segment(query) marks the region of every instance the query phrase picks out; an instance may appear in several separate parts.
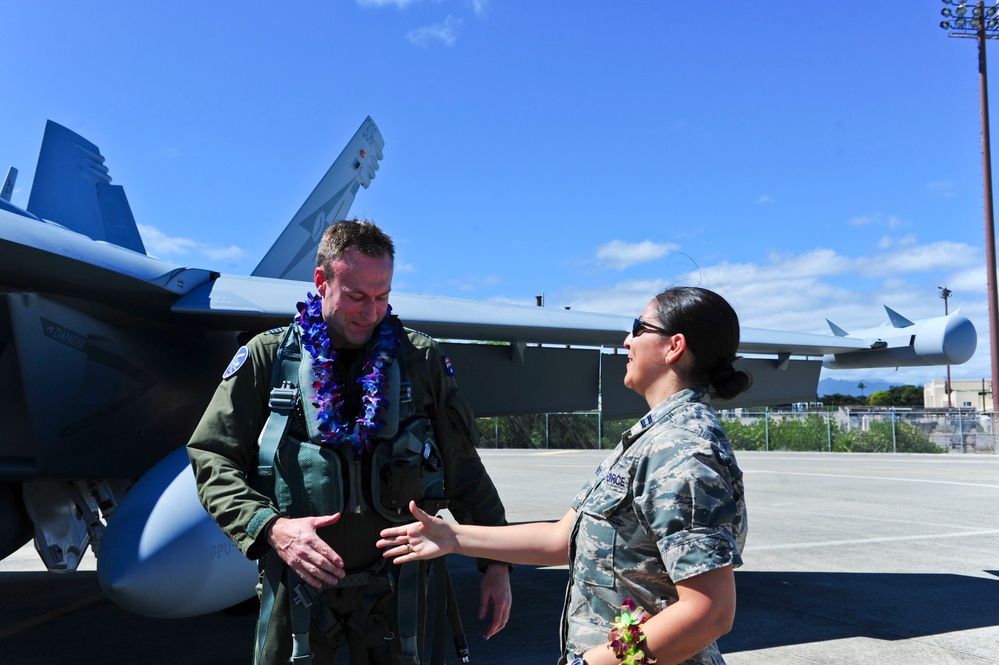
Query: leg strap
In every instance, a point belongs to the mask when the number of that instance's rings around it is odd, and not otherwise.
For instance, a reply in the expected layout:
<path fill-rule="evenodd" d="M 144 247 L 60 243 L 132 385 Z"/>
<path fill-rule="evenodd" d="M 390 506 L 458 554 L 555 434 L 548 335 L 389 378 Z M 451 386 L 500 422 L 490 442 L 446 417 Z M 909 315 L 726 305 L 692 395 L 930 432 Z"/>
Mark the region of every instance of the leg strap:
<path fill-rule="evenodd" d="M 254 664 L 260 663 L 263 656 L 263 648 L 278 588 L 282 579 L 285 564 L 275 553 L 269 553 L 265 556 L 262 580 L 261 605 L 257 623 L 254 657 Z"/>
<path fill-rule="evenodd" d="M 307 664 L 312 662 L 312 654 L 309 639 L 311 614 L 310 603 L 305 603 L 300 595 L 289 593 L 292 630 L 292 651 L 291 662 Z M 306 585 L 296 573 L 285 567 L 286 584 L 288 589 L 298 589 Z"/>
<path fill-rule="evenodd" d="M 447 613 L 449 620 L 455 648 L 460 663 L 465 664 L 470 663 L 470 656 L 462 625 L 453 583 L 445 562 L 444 556 L 436 560 L 441 562 L 440 568 L 446 581 L 447 603 Z"/>
<path fill-rule="evenodd" d="M 401 565 L 399 576 L 398 597 L 398 604 L 399 634 L 401 645 L 400 664 L 405 665 L 420 665 L 421 661 L 418 640 L 422 601 L 426 596 L 422 592 L 424 580 L 423 564 L 419 562 L 408 562 Z"/>

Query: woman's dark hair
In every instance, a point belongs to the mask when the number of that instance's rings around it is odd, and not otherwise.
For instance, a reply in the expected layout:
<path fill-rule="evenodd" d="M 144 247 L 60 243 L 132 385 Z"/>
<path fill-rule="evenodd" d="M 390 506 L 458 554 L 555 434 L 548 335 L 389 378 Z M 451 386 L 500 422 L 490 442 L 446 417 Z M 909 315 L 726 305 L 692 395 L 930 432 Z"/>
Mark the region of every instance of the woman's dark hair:
<path fill-rule="evenodd" d="M 719 295 L 709 290 L 697 287 L 671 287 L 659 294 L 653 299 L 655 316 L 661 326 L 673 334 L 684 333 L 690 358 L 686 368 L 686 379 L 695 384 L 707 386 L 712 396 L 727 399 L 733 398 L 750 387 L 753 378 L 746 371 L 734 369 L 733 364 L 736 360 L 740 336 L 740 329 L 737 315 L 727 301 Z"/>

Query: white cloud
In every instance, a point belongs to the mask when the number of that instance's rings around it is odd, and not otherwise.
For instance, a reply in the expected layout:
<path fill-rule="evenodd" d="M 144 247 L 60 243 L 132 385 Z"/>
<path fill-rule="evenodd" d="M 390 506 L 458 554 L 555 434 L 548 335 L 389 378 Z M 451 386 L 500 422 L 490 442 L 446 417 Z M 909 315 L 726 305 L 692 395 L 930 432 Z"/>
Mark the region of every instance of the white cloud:
<path fill-rule="evenodd" d="M 416 2 L 418 0 L 357 0 L 357 4 L 362 7 L 374 7 L 395 6 L 401 10 L 405 9 Z"/>
<path fill-rule="evenodd" d="M 987 287 L 985 264 L 983 260 L 980 266 L 968 267 L 954 272 L 949 276 L 942 280 L 940 286 L 945 286 L 955 293 L 964 292 L 966 293 L 980 291 L 984 292 Z"/>
<path fill-rule="evenodd" d="M 894 252 L 885 252 L 874 256 L 857 259 L 856 266 L 859 273 L 866 276 L 886 276 L 903 273 L 926 272 L 936 272 L 950 270 L 957 270 L 980 257 L 978 250 L 966 244 L 948 241 L 941 241 L 927 245 L 915 245 L 910 242 L 906 247 Z"/>
<path fill-rule="evenodd" d="M 411 263 L 400 263 L 396 262 L 394 265 L 393 270 L 395 274 L 402 273 L 415 273 L 417 268 Z"/>
<path fill-rule="evenodd" d="M 184 255 L 198 246 L 197 242 L 190 239 L 167 236 L 158 229 L 152 226 L 136 224 L 147 253 L 152 256 L 162 257 Z"/>
<path fill-rule="evenodd" d="M 244 249 L 235 245 L 220 247 L 209 245 L 192 239 L 168 236 L 155 227 L 147 225 L 136 224 L 148 255 L 168 261 L 181 263 L 180 257 L 185 257 L 190 254 L 195 254 L 203 256 L 213 263 L 223 262 L 229 265 L 235 265 L 244 258 L 246 253 Z"/>
<path fill-rule="evenodd" d="M 847 224 L 855 226 L 884 226 L 891 230 L 899 228 L 903 225 L 903 220 L 896 216 L 891 216 L 880 213 L 875 213 L 858 216 L 847 220 Z"/>
<path fill-rule="evenodd" d="M 445 18 L 444 22 L 416 29 L 407 34 L 406 39 L 412 44 L 418 46 L 427 46 L 434 42 L 440 42 L 449 47 L 453 46 L 457 40 L 458 30 L 463 26 L 463 20 L 449 15 Z"/>
<path fill-rule="evenodd" d="M 614 240 L 597 248 L 596 256 L 599 261 L 619 270 L 623 270 L 632 266 L 657 260 L 670 253 L 678 250 L 679 246 L 669 243 L 655 243 L 649 240 L 638 243 L 629 243 L 619 240 Z"/>
<path fill-rule="evenodd" d="M 473 12 L 476 16 L 481 18 L 487 12 L 489 3 L 488 0 L 467 0 L 466 5 L 470 7 Z"/>
<path fill-rule="evenodd" d="M 210 260 L 215 261 L 224 262 L 231 265 L 237 263 L 245 257 L 245 250 L 232 244 L 231 246 L 223 248 L 205 247 L 201 250 Z"/>
<path fill-rule="evenodd" d="M 830 335 L 827 318 L 848 331 L 877 327 L 887 321 L 886 305 L 911 320 L 939 317 L 945 312 L 937 286 L 946 286 L 954 292 L 948 303 L 951 314 L 957 309 L 974 324 L 978 333 L 978 350 L 969 362 L 952 367 L 952 377 L 978 379 L 991 376 L 984 258 L 980 250 L 960 243 L 941 242 L 919 245 L 915 238 L 907 235 L 866 257 L 848 257 L 829 249 L 819 248 L 798 254 L 784 253 L 770 255 L 764 263 L 718 263 L 699 267 L 678 277 L 622 280 L 602 288 L 568 289 L 547 293 L 546 302 L 553 306 L 571 306 L 574 310 L 604 312 L 634 317 L 656 293 L 673 284 L 702 286 L 719 292 L 734 306 L 744 327 Z M 823 377 L 856 380 L 874 379 L 919 385 L 945 376 L 944 366 L 858 370 L 823 370 Z"/>
<path fill-rule="evenodd" d="M 929 182 L 927 186 L 928 191 L 942 198 L 952 198 L 954 195 L 954 185 L 952 181 L 946 180 Z"/>
<path fill-rule="evenodd" d="M 768 195 L 761 195 L 756 201 L 757 204 L 766 204 L 773 203 L 773 198 Z"/>
<path fill-rule="evenodd" d="M 859 226 L 864 226 L 876 223 L 878 220 L 878 216 L 874 215 L 864 215 L 849 219 L 847 223 L 852 225 Z"/>

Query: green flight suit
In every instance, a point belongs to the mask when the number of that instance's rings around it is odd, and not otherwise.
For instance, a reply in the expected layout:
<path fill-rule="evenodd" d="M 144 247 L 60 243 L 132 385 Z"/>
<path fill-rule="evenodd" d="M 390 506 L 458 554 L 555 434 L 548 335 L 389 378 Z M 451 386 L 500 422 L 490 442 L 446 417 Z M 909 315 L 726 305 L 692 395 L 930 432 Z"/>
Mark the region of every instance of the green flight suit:
<path fill-rule="evenodd" d="M 248 479 L 257 465 L 257 440 L 269 414 L 268 406 L 274 360 L 286 328 L 259 334 L 248 342 L 246 361 L 220 383 L 188 446 L 201 501 L 225 533 L 248 558 L 259 559 L 270 551 L 266 539 L 267 528 L 279 515 L 272 501 L 252 488 Z M 449 363 L 434 341 L 419 332 L 405 330 L 403 344 L 416 414 L 430 418 L 443 459 L 449 510 L 458 522 L 498 526 L 506 523 L 504 508 L 476 450 L 479 435 L 470 410 L 457 388 Z M 344 559 L 348 573 L 364 570 L 381 563 L 381 555 L 374 546 L 380 530 L 390 524 L 371 509 L 361 515 L 345 514 L 338 523 L 321 531 L 321 535 Z M 326 590 L 319 599 L 338 616 L 347 616 L 358 602 L 374 605 L 363 632 L 368 645 L 383 644 L 395 629 L 395 593 L 384 586 Z M 286 589 L 282 585 L 274 604 L 276 615 L 269 625 L 262 663 L 286 662 L 291 652 L 291 631 Z M 314 627 L 309 634 L 317 664 L 331 658 L 339 644 L 327 644 L 321 632 Z M 361 363 L 356 360 L 349 370 L 349 386 L 359 374 Z M 370 487 L 363 487 L 366 500 L 370 503 Z M 309 399 L 312 391 L 303 386 L 303 395 Z M 480 559 L 480 569 L 493 562 Z M 393 653 L 398 651 L 397 638 L 392 645 Z"/>

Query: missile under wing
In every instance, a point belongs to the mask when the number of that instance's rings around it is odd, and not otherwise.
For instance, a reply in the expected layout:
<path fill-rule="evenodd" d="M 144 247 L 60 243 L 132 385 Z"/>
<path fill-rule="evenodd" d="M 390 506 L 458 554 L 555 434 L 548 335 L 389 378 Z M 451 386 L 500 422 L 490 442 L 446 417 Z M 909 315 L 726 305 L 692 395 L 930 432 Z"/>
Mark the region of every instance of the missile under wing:
<path fill-rule="evenodd" d="M 163 262 L 146 254 L 123 189 L 113 184 L 98 147 L 56 123 L 48 124 L 27 210 L 10 202 L 15 172 L 10 172 L 0 193 L 0 375 L 5 399 L 0 402 L 0 556 L 6 556 L 33 536 L 42 559 L 51 570 L 72 570 L 89 545 L 98 555 L 98 575 L 109 597 L 131 610 L 153 616 L 189 616 L 222 608 L 252 595 L 257 570 L 226 540 L 198 503 L 183 448 L 233 353 L 247 335 L 286 323 L 309 288 L 314 240 L 330 222 L 345 216 L 355 193 L 371 184 L 385 145 L 375 123 L 368 117 L 250 277 Z M 477 415 L 596 409 L 599 401 L 606 418 L 642 414 L 646 406 L 622 385 L 626 354 L 617 352 L 631 324 L 631 317 L 393 293 L 392 306 L 407 324 L 440 339 L 459 372 L 462 388 Z M 895 366 L 965 362 L 975 350 L 975 329 L 965 317 L 957 315 L 853 334 L 820 335 L 743 328 L 740 361 L 754 376 L 753 389 L 730 404 L 734 406 L 813 400 L 823 357 L 829 366 Z"/>

